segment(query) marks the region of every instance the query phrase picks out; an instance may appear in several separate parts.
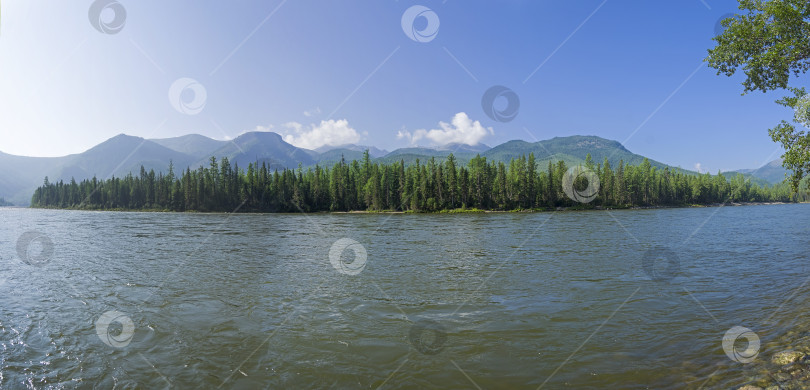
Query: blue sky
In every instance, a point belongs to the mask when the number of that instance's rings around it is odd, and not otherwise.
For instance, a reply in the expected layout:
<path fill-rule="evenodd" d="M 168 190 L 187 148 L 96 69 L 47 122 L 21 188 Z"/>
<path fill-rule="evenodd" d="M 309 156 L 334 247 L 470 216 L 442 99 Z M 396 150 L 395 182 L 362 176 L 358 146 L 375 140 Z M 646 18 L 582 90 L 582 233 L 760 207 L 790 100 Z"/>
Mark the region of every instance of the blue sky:
<path fill-rule="evenodd" d="M 81 152 L 121 132 L 154 139 L 196 133 L 223 140 L 254 129 L 277 131 L 301 146 L 348 141 L 392 150 L 413 144 L 433 145 L 456 140 L 479 141 L 492 146 L 515 138 L 531 141 L 578 134 L 599 136 L 623 142 L 629 150 L 675 166 L 712 171 L 757 167 L 782 153 L 767 135 L 767 129 L 793 113 L 772 103 L 780 95 L 756 93 L 741 97 L 741 77 L 718 76 L 703 63 L 718 17 L 737 10 L 735 0 L 481 1 L 457 0 L 435 1 L 386 0 L 372 1 L 149 1 L 117 0 L 126 11 L 125 24 L 115 35 L 97 30 L 89 17 L 92 1 L 4 0 L 0 6 L 0 151 L 20 155 L 55 156 Z M 482 96 L 491 86 L 506 86 L 520 98 L 519 114 L 509 122 L 494 121 L 482 109 Z M 424 43 L 411 39 L 402 28 L 403 13 L 416 4 L 431 9 L 439 23 L 437 33 Z M 185 90 L 178 99 L 187 103 L 184 114 L 168 97 L 172 84 L 183 78 L 194 80 L 205 90 L 204 105 L 193 105 L 194 93 Z M 113 25 L 115 13 L 107 8 L 101 14 L 101 24 Z M 418 31 L 430 26 L 421 16 L 412 23 Z M 497 110 L 508 105 L 503 97 L 495 102 Z"/>

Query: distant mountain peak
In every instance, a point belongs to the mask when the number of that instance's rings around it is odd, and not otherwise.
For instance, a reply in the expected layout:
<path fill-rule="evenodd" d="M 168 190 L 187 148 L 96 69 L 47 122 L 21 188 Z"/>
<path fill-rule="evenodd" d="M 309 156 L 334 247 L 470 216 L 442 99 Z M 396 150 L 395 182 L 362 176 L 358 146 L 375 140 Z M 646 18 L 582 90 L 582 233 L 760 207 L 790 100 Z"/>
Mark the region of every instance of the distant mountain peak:
<path fill-rule="evenodd" d="M 571 136 L 555 137 L 550 140 L 538 142 L 542 142 L 556 141 L 561 142 L 569 142 L 573 145 L 579 148 L 597 149 L 610 148 L 617 148 L 623 151 L 628 151 L 620 142 L 603 138 L 598 136 L 590 135 L 585 136 L 581 135 L 575 135 Z"/>
<path fill-rule="evenodd" d="M 750 169 L 741 169 L 723 173 L 726 174 L 735 174 L 740 173 L 746 176 L 751 176 L 755 178 L 763 180 L 770 184 L 775 184 L 780 183 L 786 179 L 787 169 L 782 166 L 783 160 L 780 158 L 762 165 L 758 168 Z"/>
<path fill-rule="evenodd" d="M 216 150 L 223 146 L 227 141 L 216 140 L 199 134 L 189 134 L 181 136 L 169 138 L 155 139 L 149 139 L 151 141 L 168 148 L 194 157 L 199 159 L 208 157 Z"/>
<path fill-rule="evenodd" d="M 279 134 L 272 132 L 259 132 L 255 131 L 245 133 L 228 142 L 211 154 L 218 158 L 227 157 L 232 163 L 236 163 L 241 166 L 246 166 L 251 163 L 266 163 L 273 168 L 295 168 L 299 163 L 306 166 L 313 165 L 315 161 L 311 151 L 296 147 L 284 141 Z M 205 164 L 206 158 L 199 163 Z"/>
<path fill-rule="evenodd" d="M 105 177 L 112 175 L 121 177 L 129 173 L 137 174 L 142 165 L 146 170 L 165 171 L 171 160 L 176 168 L 207 166 L 212 155 L 218 159 L 225 157 L 244 169 L 251 163 L 266 163 L 271 169 L 294 168 L 300 164 L 306 168 L 315 165 L 328 166 L 343 159 L 350 160 L 361 158 L 367 148 L 371 156 L 382 163 L 404 161 L 408 164 L 433 158 L 441 160 L 452 152 L 459 163 L 463 165 L 478 154 L 490 161 L 508 161 L 532 153 L 539 165 L 560 160 L 570 165 L 581 163 L 589 153 L 597 164 L 607 158 L 614 168 L 620 160 L 627 164 L 638 165 L 646 158 L 630 152 L 619 142 L 595 136 L 565 136 L 534 142 L 511 140 L 491 148 L 481 143 L 470 145 L 457 143 L 436 147 L 410 147 L 397 149 L 390 152 L 373 147 L 353 144 L 321 147 L 314 151 L 297 147 L 286 142 L 279 133 L 251 131 L 244 133 L 229 141 L 215 140 L 199 134 L 189 134 L 172 138 L 146 139 L 121 133 L 81 153 L 57 158 L 39 158 L 7 155 L 0 153 L 0 196 L 18 204 L 27 204 L 32 192 L 47 174 L 51 180 L 88 179 L 94 175 Z M 762 174 L 770 169 L 774 177 L 783 176 L 784 170 L 777 172 L 782 162 L 773 161 L 756 174 Z M 670 166 L 650 159 L 651 164 L 662 169 Z"/>
<path fill-rule="evenodd" d="M 364 152 L 365 150 L 369 150 L 369 155 L 372 157 L 381 157 L 387 155 L 389 152 L 386 150 L 377 148 L 373 146 L 369 146 L 353 144 L 345 144 L 336 146 L 330 145 L 325 145 L 318 148 L 314 149 L 315 152 L 321 154 L 336 150 L 343 150 Z"/>
<path fill-rule="evenodd" d="M 144 138 L 136 136 L 128 135 L 124 133 L 120 133 L 108 139 L 107 141 L 115 140 L 128 139 L 128 140 L 137 139 L 141 140 Z"/>
<path fill-rule="evenodd" d="M 274 141 L 283 141 L 283 137 L 279 134 L 274 132 L 266 131 L 249 131 L 251 132 L 246 132 L 236 137 L 233 141 L 240 139 L 271 139 Z"/>

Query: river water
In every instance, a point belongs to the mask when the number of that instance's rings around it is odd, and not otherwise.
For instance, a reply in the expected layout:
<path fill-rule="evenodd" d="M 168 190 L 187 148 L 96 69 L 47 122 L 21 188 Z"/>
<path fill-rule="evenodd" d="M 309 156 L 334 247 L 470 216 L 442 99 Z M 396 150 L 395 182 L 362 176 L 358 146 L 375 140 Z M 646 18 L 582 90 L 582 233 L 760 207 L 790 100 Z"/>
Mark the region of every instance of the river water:
<path fill-rule="evenodd" d="M 810 324 L 810 266 L 810 204 L 611 211 L 434 215 L 388 214 L 203 214 L 65 211 L 0 208 L 0 388 L 550 388 L 732 388 L 749 382 L 769 368 L 769 358 L 776 352 L 795 347 Z M 722 344 L 724 334 L 735 326 L 747 327 L 762 342 L 750 364 L 729 357 Z M 747 348 L 737 340 L 737 352 Z"/>

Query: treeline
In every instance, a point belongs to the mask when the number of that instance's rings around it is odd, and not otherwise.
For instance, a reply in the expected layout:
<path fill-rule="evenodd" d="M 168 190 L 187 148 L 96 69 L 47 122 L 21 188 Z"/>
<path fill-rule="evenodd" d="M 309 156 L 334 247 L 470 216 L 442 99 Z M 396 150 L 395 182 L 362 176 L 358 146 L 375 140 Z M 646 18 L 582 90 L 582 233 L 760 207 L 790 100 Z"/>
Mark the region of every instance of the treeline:
<path fill-rule="evenodd" d="M 408 165 L 401 161 L 391 164 L 373 163 L 366 152 L 362 161 L 342 161 L 329 168 L 322 167 L 272 170 L 264 163 L 251 163 L 245 170 L 225 159 L 210 158 L 210 165 L 193 170 L 189 168 L 177 175 L 171 163 L 166 174 L 141 169 L 139 174 L 100 180 L 95 177 L 89 180 L 51 183 L 47 178 L 32 196 L 32 207 L 92 209 L 151 209 L 181 211 L 300 212 L 368 210 L 389 210 L 427 212 L 467 208 L 487 210 L 508 210 L 565 207 L 587 204 L 571 199 L 564 189 L 569 168 L 563 160 L 540 168 L 532 154 L 511 160 L 507 165 L 478 156 L 461 166 L 452 154 L 442 161 L 432 158 L 425 162 Z M 587 207 L 616 207 L 782 201 L 787 202 L 798 200 L 786 184 L 763 188 L 753 184 L 741 175 L 729 180 L 721 175 L 694 175 L 675 170 L 654 168 L 646 159 L 638 167 L 620 163 L 614 168 L 606 161 L 595 165 L 589 155 L 584 166 L 592 177 L 589 185 L 586 175 L 579 175 L 572 185 L 577 194 L 588 192 Z"/>

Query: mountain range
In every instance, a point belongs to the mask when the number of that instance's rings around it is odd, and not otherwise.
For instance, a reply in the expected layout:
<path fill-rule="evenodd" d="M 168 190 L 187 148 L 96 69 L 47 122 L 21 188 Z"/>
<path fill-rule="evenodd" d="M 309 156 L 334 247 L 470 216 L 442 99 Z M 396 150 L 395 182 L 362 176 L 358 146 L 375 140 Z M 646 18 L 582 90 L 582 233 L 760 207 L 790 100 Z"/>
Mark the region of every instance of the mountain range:
<path fill-rule="evenodd" d="M 27 205 L 34 190 L 47 176 L 50 182 L 88 179 L 94 176 L 103 179 L 113 176 L 122 177 L 129 173 L 138 174 L 142 165 L 147 171 L 166 172 L 171 160 L 176 171 L 208 165 L 211 157 L 226 158 L 245 169 L 252 162 L 265 163 L 274 169 L 332 165 L 343 158 L 347 161 L 361 159 L 366 149 L 375 161 L 390 163 L 401 160 L 412 165 L 418 159 L 423 162 L 432 157 L 442 159 L 452 152 L 460 164 L 465 164 L 478 154 L 491 160 L 504 162 L 533 152 L 541 170 L 550 162 L 562 160 L 571 165 L 583 162 L 589 153 L 597 164 L 606 158 L 614 168 L 620 160 L 633 165 L 640 164 L 646 157 L 630 152 L 620 142 L 593 136 L 578 136 L 558 137 L 533 143 L 520 140 L 509 141 L 491 148 L 483 144 L 472 145 L 452 144 L 439 148 L 411 147 L 388 151 L 360 145 L 327 146 L 312 150 L 296 147 L 284 141 L 280 135 L 272 132 L 249 132 L 229 141 L 216 140 L 196 134 L 160 139 L 148 139 L 120 134 L 101 143 L 82 153 L 59 157 L 26 157 L 0 153 L 0 197 L 17 205 Z M 760 184 L 773 184 L 783 181 L 785 171 L 779 159 L 759 169 L 741 170 L 724 174 L 744 173 Z M 650 163 L 657 168 L 679 169 L 649 158 Z M 697 172 L 680 169 L 693 175 Z"/>

